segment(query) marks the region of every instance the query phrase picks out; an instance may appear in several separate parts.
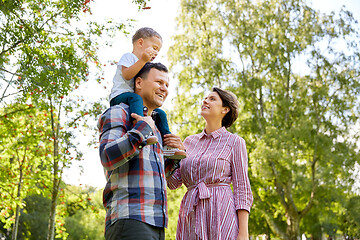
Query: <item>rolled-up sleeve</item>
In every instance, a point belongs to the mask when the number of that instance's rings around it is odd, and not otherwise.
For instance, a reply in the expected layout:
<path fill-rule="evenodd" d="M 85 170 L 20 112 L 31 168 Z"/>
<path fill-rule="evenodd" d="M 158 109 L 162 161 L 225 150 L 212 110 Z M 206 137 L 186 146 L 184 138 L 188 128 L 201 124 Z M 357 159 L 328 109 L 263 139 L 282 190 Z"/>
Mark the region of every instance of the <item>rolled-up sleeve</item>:
<path fill-rule="evenodd" d="M 171 176 L 167 178 L 167 186 L 172 190 L 179 188 L 182 184 L 182 182 L 180 168 L 179 168 L 174 171 L 174 172 Z"/>
<path fill-rule="evenodd" d="M 145 143 L 145 139 L 149 136 L 152 131 L 151 127 L 144 121 L 138 121 L 132 129 L 128 130 L 126 124 L 130 122 L 128 114 L 122 107 L 117 105 L 110 108 L 101 115 L 98 122 L 98 126 L 100 133 L 100 149 L 99 147 L 101 163 L 106 170 L 112 170 L 117 168 L 129 161 L 134 155 L 139 154 L 139 150 Z"/>
<path fill-rule="evenodd" d="M 249 213 L 253 202 L 253 197 L 251 189 L 250 182 L 248 176 L 248 160 L 245 140 L 239 137 L 238 137 L 235 142 L 233 149 L 231 161 L 232 176 L 232 180 L 234 192 L 235 207 L 237 210 L 242 209 L 247 210 Z"/>

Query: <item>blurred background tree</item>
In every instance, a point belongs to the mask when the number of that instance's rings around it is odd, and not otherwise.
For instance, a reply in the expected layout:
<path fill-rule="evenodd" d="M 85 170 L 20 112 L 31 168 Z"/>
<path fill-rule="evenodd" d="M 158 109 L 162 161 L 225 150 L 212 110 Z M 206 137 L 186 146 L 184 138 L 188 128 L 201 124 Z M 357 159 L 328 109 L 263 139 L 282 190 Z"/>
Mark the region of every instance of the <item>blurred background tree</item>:
<path fill-rule="evenodd" d="M 173 131 L 184 137 L 202 131 L 204 122 L 198 113 L 203 97 L 214 85 L 233 91 L 238 97 L 242 107 L 239 120 L 230 130 L 246 139 L 249 156 L 249 172 L 255 199 L 250 216 L 250 232 L 253 237 L 263 234 L 268 238 L 297 239 L 302 235 L 316 239 L 343 237 L 354 240 L 360 231 L 358 204 L 359 191 L 354 184 L 359 175 L 359 150 L 357 144 L 359 136 L 359 46 L 358 25 L 351 12 L 344 8 L 339 13 L 321 14 L 313 9 L 306 1 L 295 0 L 227 1 L 182 1 L 178 19 L 179 31 L 169 52 L 171 71 L 179 82 L 173 110 L 170 114 Z M 103 239 L 104 211 L 101 201 L 102 191 L 86 187 L 66 186 L 62 180 L 63 170 L 83 157 L 74 136 L 83 134 L 80 130 L 104 108 L 99 102 L 85 101 L 77 91 L 90 79 L 95 79 L 100 84 L 103 80 L 103 66 L 98 57 L 99 49 L 118 33 L 126 35 L 127 23 L 111 21 L 104 23 L 82 20 L 91 13 L 92 0 L 59 1 L 2 0 L 0 6 L 0 132 L 0 237 L 19 239 Z M 169 226 L 166 230 L 166 239 L 175 239 L 178 210 L 186 188 L 168 192 Z M 140 11 L 149 0 L 132 0 Z"/>
<path fill-rule="evenodd" d="M 299 239 L 302 234 L 318 240 L 324 236 L 333 237 L 337 234 L 346 235 L 341 230 L 343 223 L 340 217 L 344 212 L 355 190 L 354 182 L 359 177 L 354 170 L 359 166 L 360 160 L 359 149 L 357 145 L 359 138 L 360 94 L 360 60 L 358 24 L 351 12 L 343 8 L 339 13 L 321 14 L 313 9 L 307 1 L 297 0 L 225 1 L 221 0 L 207 1 L 202 0 L 194 1 L 182 0 L 180 13 L 178 18 L 179 32 L 174 38 L 174 45 L 170 47 L 168 55 L 171 63 L 171 68 L 179 82 L 174 103 L 177 107 L 172 113 L 173 124 L 177 124 L 180 134 L 184 137 L 202 131 L 204 124 L 198 112 L 204 95 L 216 86 L 233 91 L 238 97 L 241 104 L 240 117 L 230 131 L 242 136 L 246 141 L 249 154 L 249 168 L 254 199 L 254 206 L 250 215 L 250 234 L 266 234 L 268 238 L 275 237 L 282 239 Z"/>

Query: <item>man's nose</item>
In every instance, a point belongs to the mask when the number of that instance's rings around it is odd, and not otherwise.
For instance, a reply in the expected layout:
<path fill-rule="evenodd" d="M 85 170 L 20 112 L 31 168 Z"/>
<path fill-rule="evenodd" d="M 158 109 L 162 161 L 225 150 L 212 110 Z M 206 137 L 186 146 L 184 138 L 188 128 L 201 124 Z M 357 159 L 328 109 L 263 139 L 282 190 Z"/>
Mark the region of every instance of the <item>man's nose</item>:
<path fill-rule="evenodd" d="M 161 84 L 161 89 L 164 91 L 168 92 L 168 88 L 166 84 Z"/>

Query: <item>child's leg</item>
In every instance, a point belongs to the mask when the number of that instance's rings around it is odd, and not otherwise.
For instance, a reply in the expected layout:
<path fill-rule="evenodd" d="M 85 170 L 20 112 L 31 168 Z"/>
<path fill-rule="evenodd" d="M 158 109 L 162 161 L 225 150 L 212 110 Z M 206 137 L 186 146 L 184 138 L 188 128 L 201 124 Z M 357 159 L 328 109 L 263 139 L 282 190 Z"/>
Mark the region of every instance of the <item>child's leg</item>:
<path fill-rule="evenodd" d="M 130 114 L 135 113 L 141 116 L 144 116 L 143 111 L 143 101 L 141 96 L 135 93 L 130 92 L 126 92 L 117 96 L 111 100 L 110 105 L 112 106 L 117 105 L 121 103 L 124 103 L 129 105 Z M 159 141 L 158 140 L 156 136 L 149 136 L 146 140 L 146 144 L 148 145 L 155 144 Z M 131 118 L 131 120 L 135 125 L 135 119 Z"/>
<path fill-rule="evenodd" d="M 141 116 L 143 116 L 143 101 L 140 95 L 130 92 L 126 92 L 117 96 L 110 101 L 110 106 L 119 105 L 117 104 L 124 103 L 129 105 L 130 113 L 135 113 Z"/>
<path fill-rule="evenodd" d="M 162 110 L 158 108 L 154 110 L 157 114 L 156 118 L 155 123 L 161 134 L 163 137 L 166 134 L 171 134 L 168 123 L 167 119 L 167 115 L 166 115 L 165 111 Z"/>

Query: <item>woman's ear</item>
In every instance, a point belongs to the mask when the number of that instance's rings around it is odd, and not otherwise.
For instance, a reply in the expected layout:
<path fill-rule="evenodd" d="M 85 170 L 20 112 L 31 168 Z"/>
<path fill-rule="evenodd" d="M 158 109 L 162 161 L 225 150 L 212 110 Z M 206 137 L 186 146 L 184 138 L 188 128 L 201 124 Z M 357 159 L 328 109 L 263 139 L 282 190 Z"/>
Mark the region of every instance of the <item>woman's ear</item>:
<path fill-rule="evenodd" d="M 224 107 L 222 111 L 223 114 L 227 114 L 230 110 L 230 108 L 228 107 Z"/>

